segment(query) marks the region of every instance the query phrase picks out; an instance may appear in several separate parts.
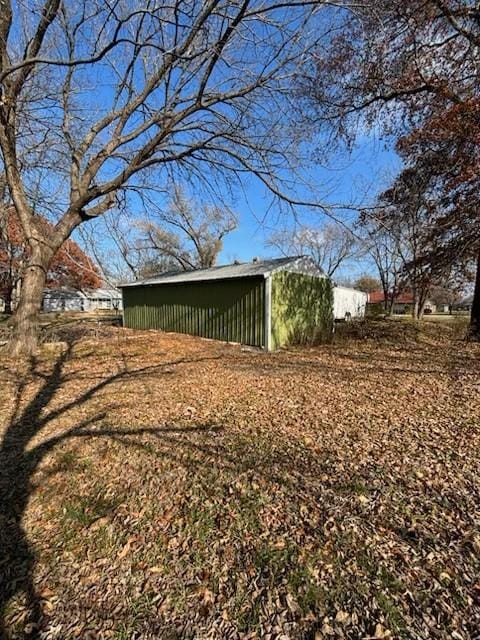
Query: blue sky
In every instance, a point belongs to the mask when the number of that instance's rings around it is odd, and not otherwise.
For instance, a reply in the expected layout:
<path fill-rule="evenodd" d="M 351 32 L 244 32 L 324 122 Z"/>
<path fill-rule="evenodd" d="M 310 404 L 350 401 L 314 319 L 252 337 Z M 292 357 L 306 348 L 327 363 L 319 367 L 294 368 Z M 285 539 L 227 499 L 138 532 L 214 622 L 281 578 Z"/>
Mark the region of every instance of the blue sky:
<path fill-rule="evenodd" d="M 313 162 L 310 173 L 325 203 L 338 205 L 343 203 L 349 206 L 355 203 L 371 202 L 376 194 L 383 189 L 400 166 L 400 160 L 389 144 L 372 135 L 362 137 L 352 152 L 332 159 L 328 168 L 317 165 Z M 239 216 L 239 227 L 225 239 L 219 263 L 228 263 L 236 259 L 249 261 L 254 256 L 263 257 L 276 257 L 276 251 L 265 244 L 271 230 L 278 225 L 288 227 L 294 224 L 293 216 L 284 216 L 279 219 L 274 208 L 269 210 L 271 198 L 266 191 L 252 178 L 247 185 L 244 197 L 239 197 L 234 207 Z M 310 225 L 320 224 L 326 218 L 317 210 L 304 210 L 301 214 L 301 221 Z M 352 271 L 356 274 L 372 270 L 368 260 L 348 265 L 347 272 L 339 275 L 348 276 Z M 337 215 L 346 221 L 353 213 L 339 210 Z"/>
<path fill-rule="evenodd" d="M 343 210 L 339 207 L 334 209 L 336 217 L 346 222 L 355 219 L 355 204 L 371 204 L 377 194 L 387 186 L 400 167 L 400 160 L 393 150 L 390 141 L 383 141 L 374 135 L 365 135 L 359 139 L 351 154 L 344 151 L 331 158 L 328 167 L 321 166 L 312 159 L 308 173 L 321 201 L 329 205 L 346 205 L 353 209 Z M 279 228 L 288 229 L 295 227 L 295 218 L 291 211 L 280 213 L 278 204 L 272 204 L 272 194 L 253 176 L 244 182 L 244 190 L 236 189 L 234 202 L 225 194 L 226 201 L 238 215 L 239 223 L 237 229 L 225 237 L 223 249 L 218 260 L 218 264 L 228 264 L 235 260 L 250 261 L 253 257 L 266 258 L 280 256 L 279 250 L 268 246 L 267 241 L 272 231 Z M 334 274 L 337 280 L 353 280 L 364 272 L 376 275 L 376 269 L 369 259 L 365 258 L 348 261 Z M 318 226 L 329 219 L 317 209 L 296 211 L 300 223 L 313 227 Z M 132 201 L 132 212 L 141 218 L 145 213 L 142 204 Z M 312 198 L 299 190 L 289 191 L 292 196 Z M 107 235 L 104 239 L 105 246 L 115 250 Z M 191 196 L 201 198 L 200 194 L 192 192 Z"/>

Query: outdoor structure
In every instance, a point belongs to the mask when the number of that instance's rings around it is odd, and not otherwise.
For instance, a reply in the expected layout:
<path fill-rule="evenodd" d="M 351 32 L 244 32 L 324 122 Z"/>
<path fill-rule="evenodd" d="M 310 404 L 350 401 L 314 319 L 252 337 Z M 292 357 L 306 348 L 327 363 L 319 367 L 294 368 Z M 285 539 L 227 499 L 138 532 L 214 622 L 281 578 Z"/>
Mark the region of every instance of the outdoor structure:
<path fill-rule="evenodd" d="M 76 312 L 92 312 L 104 310 L 108 310 L 117 311 L 122 309 L 122 299 L 121 294 L 117 289 L 111 288 L 104 288 L 87 291 L 82 291 L 64 288 L 45 289 L 42 305 L 43 312 L 61 312 L 65 311 Z"/>
<path fill-rule="evenodd" d="M 333 310 L 335 320 L 345 320 L 363 318 L 365 315 L 368 294 L 355 289 L 341 286 L 334 286 L 333 291 Z"/>
<path fill-rule="evenodd" d="M 473 295 L 471 295 L 464 298 L 457 303 L 453 305 L 453 310 L 457 312 L 464 313 L 470 313 L 472 309 L 473 299 Z"/>
<path fill-rule="evenodd" d="M 410 292 L 405 292 L 396 296 L 394 301 L 392 310 L 393 314 L 400 315 L 411 314 L 415 303 L 413 294 Z M 368 294 L 368 305 L 367 310 L 370 314 L 383 313 L 385 312 L 385 296 L 383 291 L 376 291 Z M 424 313 L 428 314 L 436 312 L 436 306 L 431 300 L 427 299 L 424 306 Z"/>
<path fill-rule="evenodd" d="M 112 311 L 122 310 L 122 295 L 120 289 L 104 287 L 85 292 L 88 299 L 88 311 L 114 310 Z"/>
<path fill-rule="evenodd" d="M 453 306 L 449 303 L 445 302 L 441 302 L 439 303 L 437 302 L 435 306 L 436 306 L 436 310 L 435 312 L 439 314 L 447 314 L 451 313 L 452 307 Z"/>
<path fill-rule="evenodd" d="M 290 344 L 325 338 L 331 335 L 333 324 L 333 293 L 330 279 L 317 268 L 311 259 L 301 256 L 235 264 L 185 272 L 169 273 L 144 280 L 122 285 L 125 326 L 137 329 L 160 329 L 260 347 L 271 350 Z"/>

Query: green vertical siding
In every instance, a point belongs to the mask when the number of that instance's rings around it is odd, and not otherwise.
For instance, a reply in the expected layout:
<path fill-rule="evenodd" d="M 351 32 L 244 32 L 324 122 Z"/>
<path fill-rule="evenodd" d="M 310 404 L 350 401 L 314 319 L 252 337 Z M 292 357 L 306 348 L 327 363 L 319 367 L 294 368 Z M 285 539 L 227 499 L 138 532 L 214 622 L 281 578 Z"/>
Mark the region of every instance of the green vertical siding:
<path fill-rule="evenodd" d="M 272 295 L 271 348 L 276 349 L 285 345 L 327 340 L 331 336 L 333 327 L 333 289 L 330 279 L 290 272 L 282 271 L 272 274 Z"/>
<path fill-rule="evenodd" d="M 200 282 L 129 287 L 123 288 L 124 318 L 125 326 L 137 329 L 155 329 L 196 335 L 209 338 L 263 347 L 265 343 L 264 290 L 264 277 Z"/>

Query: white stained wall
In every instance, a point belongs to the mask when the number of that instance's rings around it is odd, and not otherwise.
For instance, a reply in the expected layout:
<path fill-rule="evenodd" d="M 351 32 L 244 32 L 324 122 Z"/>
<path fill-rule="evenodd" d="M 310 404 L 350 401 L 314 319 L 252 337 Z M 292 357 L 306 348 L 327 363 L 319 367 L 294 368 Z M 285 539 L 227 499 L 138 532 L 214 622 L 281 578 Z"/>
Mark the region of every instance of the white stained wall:
<path fill-rule="evenodd" d="M 69 290 L 59 289 L 46 290 L 44 293 L 42 309 L 46 312 L 59 312 L 63 311 L 80 312 L 90 312 L 100 310 L 120 311 L 122 308 L 122 302 L 121 295 L 117 290 L 99 289 L 87 292 Z"/>
<path fill-rule="evenodd" d="M 122 311 L 122 297 L 120 292 L 115 289 L 108 289 L 104 288 L 94 290 L 87 293 L 88 299 L 88 311 L 105 310 Z"/>
<path fill-rule="evenodd" d="M 43 311 L 48 312 L 69 311 L 73 312 L 84 311 L 87 307 L 88 301 L 82 292 L 67 292 L 59 290 L 53 290 L 44 294 L 43 303 Z"/>
<path fill-rule="evenodd" d="M 367 294 L 358 290 L 350 288 L 338 286 L 334 286 L 333 290 L 334 304 L 334 320 L 343 320 L 351 318 L 363 318 L 365 314 L 366 305 L 368 297 Z"/>
<path fill-rule="evenodd" d="M 43 311 L 48 312 L 70 311 L 74 312 L 83 311 L 85 310 L 88 302 L 85 296 L 80 292 L 63 291 L 59 289 L 45 292 L 44 295 L 42 305 Z"/>

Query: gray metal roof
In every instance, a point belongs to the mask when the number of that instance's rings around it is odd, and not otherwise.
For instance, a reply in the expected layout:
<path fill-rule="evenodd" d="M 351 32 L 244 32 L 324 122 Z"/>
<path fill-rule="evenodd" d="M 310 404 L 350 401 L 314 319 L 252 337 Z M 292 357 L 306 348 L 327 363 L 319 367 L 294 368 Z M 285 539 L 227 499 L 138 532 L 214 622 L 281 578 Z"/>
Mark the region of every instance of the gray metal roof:
<path fill-rule="evenodd" d="M 189 271 L 169 272 L 145 279 L 128 283 L 118 284 L 119 288 L 141 286 L 205 281 L 251 277 L 266 277 L 275 271 L 286 270 L 322 277 L 326 277 L 324 273 L 317 267 L 311 258 L 304 256 L 295 256 L 244 263 L 236 263 L 228 265 Z"/>

